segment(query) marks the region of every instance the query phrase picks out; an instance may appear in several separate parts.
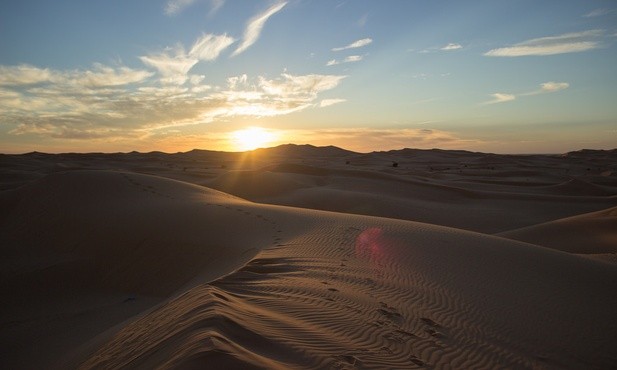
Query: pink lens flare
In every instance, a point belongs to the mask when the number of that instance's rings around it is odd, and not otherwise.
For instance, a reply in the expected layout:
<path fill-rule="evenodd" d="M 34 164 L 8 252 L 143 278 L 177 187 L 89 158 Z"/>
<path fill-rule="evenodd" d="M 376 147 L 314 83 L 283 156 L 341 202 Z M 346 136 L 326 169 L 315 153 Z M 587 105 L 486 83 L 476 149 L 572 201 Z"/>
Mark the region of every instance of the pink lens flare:
<path fill-rule="evenodd" d="M 372 261 L 378 261 L 384 258 L 384 248 L 386 241 L 383 230 L 378 227 L 372 227 L 366 229 L 359 234 L 355 242 L 355 247 L 356 255 L 359 257 L 367 258 Z"/>

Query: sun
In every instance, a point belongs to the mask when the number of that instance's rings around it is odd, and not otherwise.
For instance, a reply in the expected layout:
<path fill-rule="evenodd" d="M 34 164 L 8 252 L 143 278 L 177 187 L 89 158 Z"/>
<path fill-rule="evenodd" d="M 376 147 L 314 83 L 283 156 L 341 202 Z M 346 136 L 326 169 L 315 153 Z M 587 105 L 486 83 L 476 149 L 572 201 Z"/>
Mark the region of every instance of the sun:
<path fill-rule="evenodd" d="M 274 141 L 276 137 L 276 135 L 270 131 L 260 127 L 249 127 L 244 129 L 235 131 L 231 133 L 232 140 L 235 146 L 238 150 L 245 151 L 251 150 L 266 146 Z"/>

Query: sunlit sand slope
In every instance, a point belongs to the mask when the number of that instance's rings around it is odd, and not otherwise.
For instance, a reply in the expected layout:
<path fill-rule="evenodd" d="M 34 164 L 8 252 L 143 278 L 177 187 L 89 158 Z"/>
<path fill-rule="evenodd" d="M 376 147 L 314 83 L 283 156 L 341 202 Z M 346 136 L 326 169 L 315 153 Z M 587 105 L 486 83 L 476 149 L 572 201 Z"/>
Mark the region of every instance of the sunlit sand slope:
<path fill-rule="evenodd" d="M 501 233 L 501 236 L 532 243 L 567 252 L 593 255 L 594 254 L 617 254 L 617 206 L 604 210 L 575 216 Z"/>

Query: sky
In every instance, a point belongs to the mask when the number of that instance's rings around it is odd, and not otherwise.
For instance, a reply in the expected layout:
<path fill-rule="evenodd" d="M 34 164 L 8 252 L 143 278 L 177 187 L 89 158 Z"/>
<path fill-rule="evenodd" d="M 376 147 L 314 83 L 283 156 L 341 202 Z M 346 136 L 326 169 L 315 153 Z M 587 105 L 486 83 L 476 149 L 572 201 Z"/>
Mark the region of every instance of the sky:
<path fill-rule="evenodd" d="M 361 152 L 409 148 L 461 149 L 497 153 L 560 153 L 582 149 L 609 149 L 617 147 L 617 0 L 287 0 L 22 0 L 0 2 L 0 153 L 49 152 L 187 151 L 195 148 L 232 151 L 289 143 L 337 146 Z"/>

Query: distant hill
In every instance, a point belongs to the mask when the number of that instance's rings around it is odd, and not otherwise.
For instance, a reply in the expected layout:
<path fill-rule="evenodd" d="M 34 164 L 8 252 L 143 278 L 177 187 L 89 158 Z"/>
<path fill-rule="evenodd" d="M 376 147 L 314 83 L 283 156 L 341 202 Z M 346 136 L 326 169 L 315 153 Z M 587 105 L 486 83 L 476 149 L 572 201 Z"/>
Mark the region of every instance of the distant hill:
<path fill-rule="evenodd" d="M 353 155 L 371 155 L 378 154 L 392 156 L 402 156 L 406 157 L 427 155 L 445 157 L 464 157 L 491 156 L 498 157 L 511 155 L 505 154 L 497 154 L 464 150 L 452 150 L 435 148 L 431 149 L 404 148 L 385 151 L 375 151 L 368 153 L 356 152 L 331 145 L 327 146 L 316 146 L 309 144 L 283 144 L 275 147 L 261 148 L 244 152 L 221 151 L 202 149 L 194 149 L 184 152 L 168 153 L 159 151 L 143 152 L 134 151 L 128 152 L 104 153 L 100 152 L 80 153 L 65 153 L 51 154 L 35 151 L 19 155 L 31 158 L 48 158 L 52 156 L 73 157 L 90 157 L 111 156 L 119 158 L 126 156 L 152 158 L 164 156 L 172 156 L 190 158 L 209 156 L 218 156 L 231 157 L 245 153 L 252 153 L 269 156 L 318 157 L 343 157 Z M 560 154 L 556 153 L 552 155 L 573 158 L 617 158 L 617 149 L 603 150 L 585 149 Z M 518 154 L 512 156 L 526 156 L 526 154 Z"/>
<path fill-rule="evenodd" d="M 334 146 L 315 146 L 308 144 L 301 145 L 293 144 L 284 144 L 279 146 L 268 148 L 264 148 L 253 150 L 256 153 L 265 155 L 303 157 L 341 157 L 360 154 L 359 153 L 347 150 Z"/>
<path fill-rule="evenodd" d="M 617 149 L 606 150 L 602 150 L 582 149 L 583 150 L 573 151 L 564 154 L 561 156 L 572 158 L 599 158 L 606 159 L 613 158 L 617 159 Z"/>

